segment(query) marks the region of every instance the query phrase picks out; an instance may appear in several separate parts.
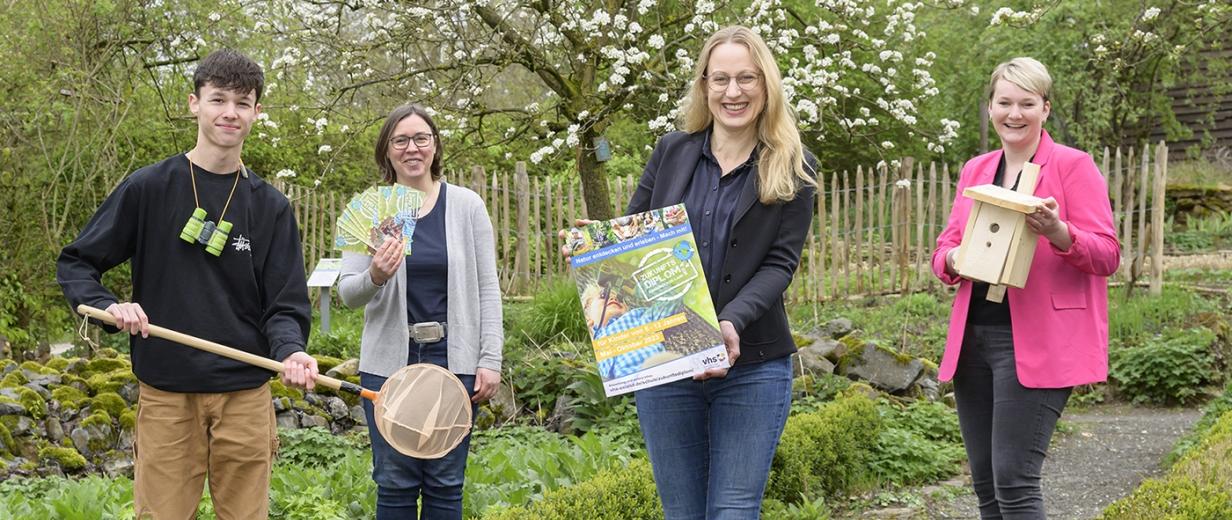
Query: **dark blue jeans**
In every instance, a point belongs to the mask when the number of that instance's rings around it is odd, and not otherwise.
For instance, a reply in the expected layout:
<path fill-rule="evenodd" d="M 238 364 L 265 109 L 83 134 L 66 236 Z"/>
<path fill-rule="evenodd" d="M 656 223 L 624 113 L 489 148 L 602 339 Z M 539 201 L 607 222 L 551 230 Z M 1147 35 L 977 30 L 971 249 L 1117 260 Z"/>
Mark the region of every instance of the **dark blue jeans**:
<path fill-rule="evenodd" d="M 411 519 L 436 520 L 459 520 L 463 519 L 462 504 L 464 478 L 470 439 L 469 433 L 459 445 L 442 458 L 433 460 L 413 458 L 398 452 L 387 443 L 375 426 L 373 405 L 369 400 L 362 400 L 373 450 L 373 478 L 377 485 L 377 520 Z M 439 349 L 420 349 L 412 341 L 410 362 L 427 362 L 447 366 L 443 355 L 435 355 Z M 388 378 L 360 372 L 361 387 L 378 391 Z M 474 393 L 475 375 L 456 374 L 472 397 Z M 419 514 L 417 503 L 422 495 L 423 501 L 422 515 Z M 472 405 L 472 413 L 478 408 Z"/>
<path fill-rule="evenodd" d="M 698 382 L 688 379 L 637 391 L 635 397 L 639 418 L 666 520 L 730 520 L 757 519 L 774 454 L 788 416 L 791 401 L 792 365 L 790 356 L 764 362 L 733 367 L 725 378 Z"/>
<path fill-rule="evenodd" d="M 1042 467 L 1053 431 L 1071 392 L 1071 388 L 1047 389 L 1026 388 L 1018 382 L 1015 364 L 1013 336 L 1010 326 L 989 326 L 969 325 L 966 330 L 954 380 L 956 404 L 962 433 L 972 472 L 973 487 L 978 499 L 981 519 L 1045 519 L 1042 486 Z"/>

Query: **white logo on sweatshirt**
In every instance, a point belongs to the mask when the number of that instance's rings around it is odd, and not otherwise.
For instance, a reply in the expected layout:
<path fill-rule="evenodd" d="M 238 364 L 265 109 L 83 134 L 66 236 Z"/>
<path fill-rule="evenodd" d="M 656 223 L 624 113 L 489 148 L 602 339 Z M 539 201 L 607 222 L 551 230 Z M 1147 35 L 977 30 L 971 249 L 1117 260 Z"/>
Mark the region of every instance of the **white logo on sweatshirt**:
<path fill-rule="evenodd" d="M 251 252 L 250 242 L 247 238 L 242 235 L 238 235 L 235 239 L 232 245 L 236 251 L 246 251 Z"/>

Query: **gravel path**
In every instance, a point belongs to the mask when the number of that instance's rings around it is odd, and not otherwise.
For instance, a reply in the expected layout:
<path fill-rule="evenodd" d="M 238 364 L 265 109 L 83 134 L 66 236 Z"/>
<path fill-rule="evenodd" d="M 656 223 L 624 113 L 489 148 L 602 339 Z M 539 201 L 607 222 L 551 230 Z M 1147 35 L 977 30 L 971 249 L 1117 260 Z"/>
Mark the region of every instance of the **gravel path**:
<path fill-rule="evenodd" d="M 1055 438 L 1044 468 L 1044 484 L 1047 514 L 1050 519 L 1062 520 L 1095 518 L 1110 503 L 1129 494 L 1144 479 L 1161 473 L 1160 463 L 1179 437 L 1188 431 L 1201 415 L 1196 409 L 1168 409 L 1132 407 L 1124 405 L 1106 405 L 1065 413 L 1062 419 L 1074 428 L 1070 433 Z M 927 512 L 917 511 L 910 517 L 941 519 L 978 518 L 975 498 L 968 488 L 954 498 L 929 505 Z M 963 481 L 969 486 L 969 476 Z"/>

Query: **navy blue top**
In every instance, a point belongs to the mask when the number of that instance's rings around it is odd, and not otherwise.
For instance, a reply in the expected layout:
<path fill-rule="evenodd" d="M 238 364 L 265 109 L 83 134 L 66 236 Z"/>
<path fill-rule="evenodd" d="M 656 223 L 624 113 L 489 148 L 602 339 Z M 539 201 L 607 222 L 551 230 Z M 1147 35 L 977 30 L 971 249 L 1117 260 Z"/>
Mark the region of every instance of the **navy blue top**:
<path fill-rule="evenodd" d="M 701 261 L 711 294 L 717 294 L 723 265 L 737 204 L 755 163 L 756 148 L 746 161 L 724 176 L 721 167 L 713 154 L 710 143 L 710 133 L 706 132 L 702 147 L 702 156 L 696 166 L 683 198 L 697 244 Z"/>
<path fill-rule="evenodd" d="M 445 221 L 447 198 L 447 184 L 442 182 L 436 203 L 430 212 L 417 220 L 411 246 L 412 254 L 405 258 L 404 267 L 407 277 L 407 294 L 408 323 L 415 323 L 432 321 L 447 322 L 448 291 L 447 287 L 448 267 Z M 422 346 L 411 340 L 410 358 L 407 363 L 427 362 L 447 366 L 447 339 Z"/>

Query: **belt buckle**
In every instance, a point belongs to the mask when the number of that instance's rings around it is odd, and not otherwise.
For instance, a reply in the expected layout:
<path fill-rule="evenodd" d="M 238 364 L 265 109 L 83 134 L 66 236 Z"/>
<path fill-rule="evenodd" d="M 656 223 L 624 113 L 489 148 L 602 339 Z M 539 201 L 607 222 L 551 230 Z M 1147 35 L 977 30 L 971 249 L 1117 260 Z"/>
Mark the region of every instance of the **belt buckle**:
<path fill-rule="evenodd" d="M 432 322 L 425 322 L 415 323 L 410 325 L 410 336 L 418 343 L 425 344 L 439 342 L 444 338 L 445 332 L 443 324 L 434 321 Z"/>

